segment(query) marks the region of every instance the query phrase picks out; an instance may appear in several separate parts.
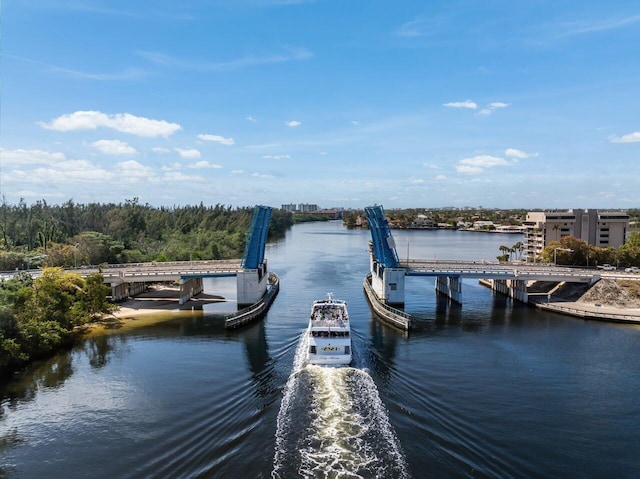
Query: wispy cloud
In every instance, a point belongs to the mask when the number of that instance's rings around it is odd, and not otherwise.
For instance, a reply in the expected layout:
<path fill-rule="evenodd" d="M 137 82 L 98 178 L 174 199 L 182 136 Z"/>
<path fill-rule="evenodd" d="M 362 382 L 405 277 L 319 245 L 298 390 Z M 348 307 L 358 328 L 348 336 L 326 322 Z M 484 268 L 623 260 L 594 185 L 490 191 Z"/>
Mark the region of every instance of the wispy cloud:
<path fill-rule="evenodd" d="M 630 26 L 636 23 L 640 22 L 640 15 L 631 15 L 633 16 L 593 20 L 588 20 L 569 22 L 559 24 L 560 31 L 559 36 L 569 36 L 580 35 L 617 29 Z"/>
<path fill-rule="evenodd" d="M 223 145 L 231 146 L 235 144 L 234 139 L 230 137 L 231 138 L 226 138 L 222 136 L 209 134 L 200 134 L 196 136 L 200 139 L 200 140 L 219 143 Z"/>
<path fill-rule="evenodd" d="M 125 142 L 118 140 L 99 140 L 92 143 L 91 145 L 98 150 L 103 153 L 113 155 L 118 155 L 135 154 L 137 153 L 136 149 L 130 146 Z"/>
<path fill-rule="evenodd" d="M 4 57 L 11 58 L 43 67 L 47 70 L 65 75 L 74 78 L 101 81 L 118 81 L 137 80 L 148 76 L 148 72 L 138 68 L 128 68 L 119 72 L 103 73 L 88 72 L 76 70 L 54 65 L 36 60 L 18 56 L 3 54 Z"/>
<path fill-rule="evenodd" d="M 461 160 L 455 167 L 458 172 L 468 174 L 481 174 L 485 169 L 497 166 L 506 166 L 512 164 L 503 158 L 489 155 L 477 155 L 477 156 Z"/>
<path fill-rule="evenodd" d="M 199 158 L 201 157 L 201 153 L 199 150 L 195 149 L 187 149 L 175 148 L 175 150 L 180 156 L 181 157 L 187 159 L 194 159 Z"/>
<path fill-rule="evenodd" d="M 505 156 L 513 158 L 522 159 L 533 158 L 538 157 L 538 153 L 532 153 L 534 154 L 527 153 L 521 150 L 512 148 L 507 148 L 505 151 Z"/>
<path fill-rule="evenodd" d="M 300 121 L 296 120 L 292 120 L 290 121 L 286 121 L 285 124 L 290 127 L 294 128 L 300 126 L 302 123 Z"/>
<path fill-rule="evenodd" d="M 451 102 L 443 104 L 443 106 L 451 108 L 477 109 L 478 105 L 474 102 L 471 100 L 467 100 L 463 101 Z"/>
<path fill-rule="evenodd" d="M 265 155 L 261 158 L 266 159 L 272 159 L 276 160 L 285 159 L 289 159 L 290 157 L 290 155 L 286 154 L 282 155 Z"/>
<path fill-rule="evenodd" d="M 640 142 L 640 132 L 634 132 L 632 133 L 620 136 L 614 136 L 610 138 L 610 142 L 615 143 L 631 143 Z"/>
<path fill-rule="evenodd" d="M 494 111 L 498 109 L 508 108 L 511 104 L 510 103 L 498 102 L 492 102 L 478 112 L 478 114 L 485 115 L 489 115 Z"/>
<path fill-rule="evenodd" d="M 79 130 L 94 130 L 100 127 L 108 128 L 142 137 L 156 137 L 158 136 L 167 137 L 182 129 L 180 125 L 162 120 L 156 120 L 135 116 L 128 113 L 111 115 L 96 111 L 77 111 L 70 114 L 66 114 L 56 118 L 47 123 L 43 122 L 37 123 L 45 129 L 65 132 Z"/>
<path fill-rule="evenodd" d="M 221 169 L 222 165 L 210 163 L 207 161 L 202 160 L 204 161 L 199 161 L 195 163 L 188 165 L 188 168 L 197 169 Z"/>
<path fill-rule="evenodd" d="M 50 152 L 38 149 L 30 150 L 23 149 L 9 150 L 0 147 L 0 153 L 2 157 L 2 161 L 4 165 L 16 164 L 21 166 L 43 164 L 48 165 L 55 164 L 66 159 L 65 155 L 60 152 Z"/>
<path fill-rule="evenodd" d="M 260 55 L 250 55 L 235 59 L 226 61 L 214 62 L 202 62 L 182 60 L 158 52 L 142 51 L 135 52 L 140 56 L 155 64 L 165 66 L 179 68 L 187 70 L 206 71 L 230 71 L 255 66 L 305 60 L 313 57 L 313 54 L 305 48 L 301 47 L 285 47 L 280 52 Z"/>

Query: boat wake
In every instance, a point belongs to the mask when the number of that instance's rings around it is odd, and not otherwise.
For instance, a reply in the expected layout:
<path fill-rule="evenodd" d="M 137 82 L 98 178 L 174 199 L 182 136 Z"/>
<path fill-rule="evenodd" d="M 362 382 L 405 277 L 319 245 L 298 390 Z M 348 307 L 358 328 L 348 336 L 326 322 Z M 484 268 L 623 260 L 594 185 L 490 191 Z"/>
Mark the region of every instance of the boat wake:
<path fill-rule="evenodd" d="M 365 371 L 349 367 L 332 368 L 305 364 L 307 337 L 306 333 L 301 336 L 294 362 L 294 370 L 287 383 L 277 421 L 276 446 L 272 478 L 307 477 L 355 478 L 382 477 L 409 478 L 406 462 L 399 443 L 373 380 Z"/>

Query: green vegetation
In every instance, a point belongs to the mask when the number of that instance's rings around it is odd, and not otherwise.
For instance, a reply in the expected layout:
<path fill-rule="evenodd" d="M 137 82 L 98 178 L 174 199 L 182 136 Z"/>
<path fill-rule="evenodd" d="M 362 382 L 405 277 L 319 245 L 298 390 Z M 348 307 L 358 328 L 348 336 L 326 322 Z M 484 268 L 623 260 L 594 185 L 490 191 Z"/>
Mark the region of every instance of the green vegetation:
<path fill-rule="evenodd" d="M 84 279 L 77 273 L 64 272 L 61 268 L 46 268 L 35 281 L 28 273 L 18 274 L 11 279 L 0 282 L 0 375 L 9 371 L 31 360 L 47 356 L 61 347 L 70 343 L 75 328 L 112 311 L 116 307 L 106 300 L 111 288 L 103 284 L 103 277 L 99 274 L 93 274 Z"/>
<path fill-rule="evenodd" d="M 564 237 L 558 241 L 554 241 L 544 248 L 541 257 L 542 262 L 552 263 L 554 260 L 554 249 L 559 248 L 573 250 L 570 252 L 558 249 L 555 253 L 557 264 L 583 266 L 592 266 L 606 264 L 606 263 L 620 267 L 635 266 L 640 265 L 640 232 L 634 232 L 629 235 L 627 242 L 623 245 L 616 249 L 611 247 L 606 248 L 589 245 L 583 241 L 571 236 Z"/>
<path fill-rule="evenodd" d="M 80 326 L 112 311 L 114 306 L 106 300 L 111 288 L 104 285 L 102 275 L 96 274 L 83 278 L 78 274 L 61 270 L 90 264 L 238 258 L 242 256 L 254 208 L 232 208 L 219 205 L 209 207 L 204 205 L 161 208 L 141 205 L 136 197 L 122 204 L 76 204 L 71 200 L 59 206 L 40 201 L 30 206 L 23 201 L 16 205 L 2 204 L 0 208 L 0 270 L 11 271 L 41 267 L 45 268 L 35 281 L 26 271 L 0 283 L 0 376 L 34 359 L 45 357 L 73 341 L 73 332 Z M 269 234 L 271 238 L 282 236 L 292 224 L 292 214 L 274 208 L 271 217 Z"/>
<path fill-rule="evenodd" d="M 524 252 L 524 245 L 520 240 L 510 247 L 503 245 L 500 246 L 499 249 L 502 254 L 496 257 L 501 262 L 511 261 L 513 259 L 517 260 L 521 260 Z"/>
<path fill-rule="evenodd" d="M 454 227 L 460 222 L 491 221 L 497 224 L 508 225 L 521 225 L 526 216 L 527 210 L 523 210 L 473 209 L 467 209 L 463 210 L 455 209 L 436 209 L 414 208 L 415 209 L 389 210 L 385 210 L 385 214 L 389 222 L 394 224 L 401 228 L 408 228 L 419 214 L 423 214 L 429 217 L 433 222 L 438 223 L 448 224 Z M 367 226 L 366 220 L 366 216 L 363 210 L 354 210 L 344 214 L 343 222 L 349 227 L 356 226 L 358 215 L 364 221 L 363 226 Z"/>
<path fill-rule="evenodd" d="M 220 205 L 208 206 L 153 207 L 147 204 L 143 205 L 135 198 L 122 204 L 77 204 L 70 200 L 61 205 L 49 205 L 43 200 L 28 207 L 23 200 L 17 205 L 1 204 L 0 209 L 0 270 L 26 269 L 31 266 L 51 267 L 56 266 L 71 267 L 89 264 L 237 258 L 242 256 L 254 208 L 233 208 Z M 292 224 L 292 214 L 274 208 L 271 216 L 269 238 L 281 237 Z"/>

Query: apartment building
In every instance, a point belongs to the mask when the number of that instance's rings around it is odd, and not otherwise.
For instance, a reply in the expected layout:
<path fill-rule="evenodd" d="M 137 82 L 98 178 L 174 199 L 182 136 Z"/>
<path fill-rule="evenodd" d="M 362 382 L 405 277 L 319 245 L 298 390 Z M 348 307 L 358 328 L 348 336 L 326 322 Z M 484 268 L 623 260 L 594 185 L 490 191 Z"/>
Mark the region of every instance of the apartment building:
<path fill-rule="evenodd" d="M 625 243 L 629 220 L 628 214 L 618 211 L 601 211 L 594 209 L 575 209 L 566 211 L 559 211 L 529 212 L 524 223 L 525 229 L 525 242 L 526 260 L 534 263 L 544 249 L 551 241 L 557 241 L 566 236 L 572 236 L 594 246 L 605 247 L 618 247 Z"/>

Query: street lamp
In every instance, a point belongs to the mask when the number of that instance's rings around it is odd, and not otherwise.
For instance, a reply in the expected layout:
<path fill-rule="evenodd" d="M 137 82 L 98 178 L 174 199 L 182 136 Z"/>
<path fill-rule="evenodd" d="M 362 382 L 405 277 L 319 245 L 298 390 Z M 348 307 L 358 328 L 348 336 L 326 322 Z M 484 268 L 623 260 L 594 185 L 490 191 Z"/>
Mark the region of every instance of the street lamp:
<path fill-rule="evenodd" d="M 558 247 L 554 248 L 554 265 L 558 264 L 557 263 L 557 252 L 558 250 L 572 253 L 574 250 L 566 248 L 565 248 Z"/>

